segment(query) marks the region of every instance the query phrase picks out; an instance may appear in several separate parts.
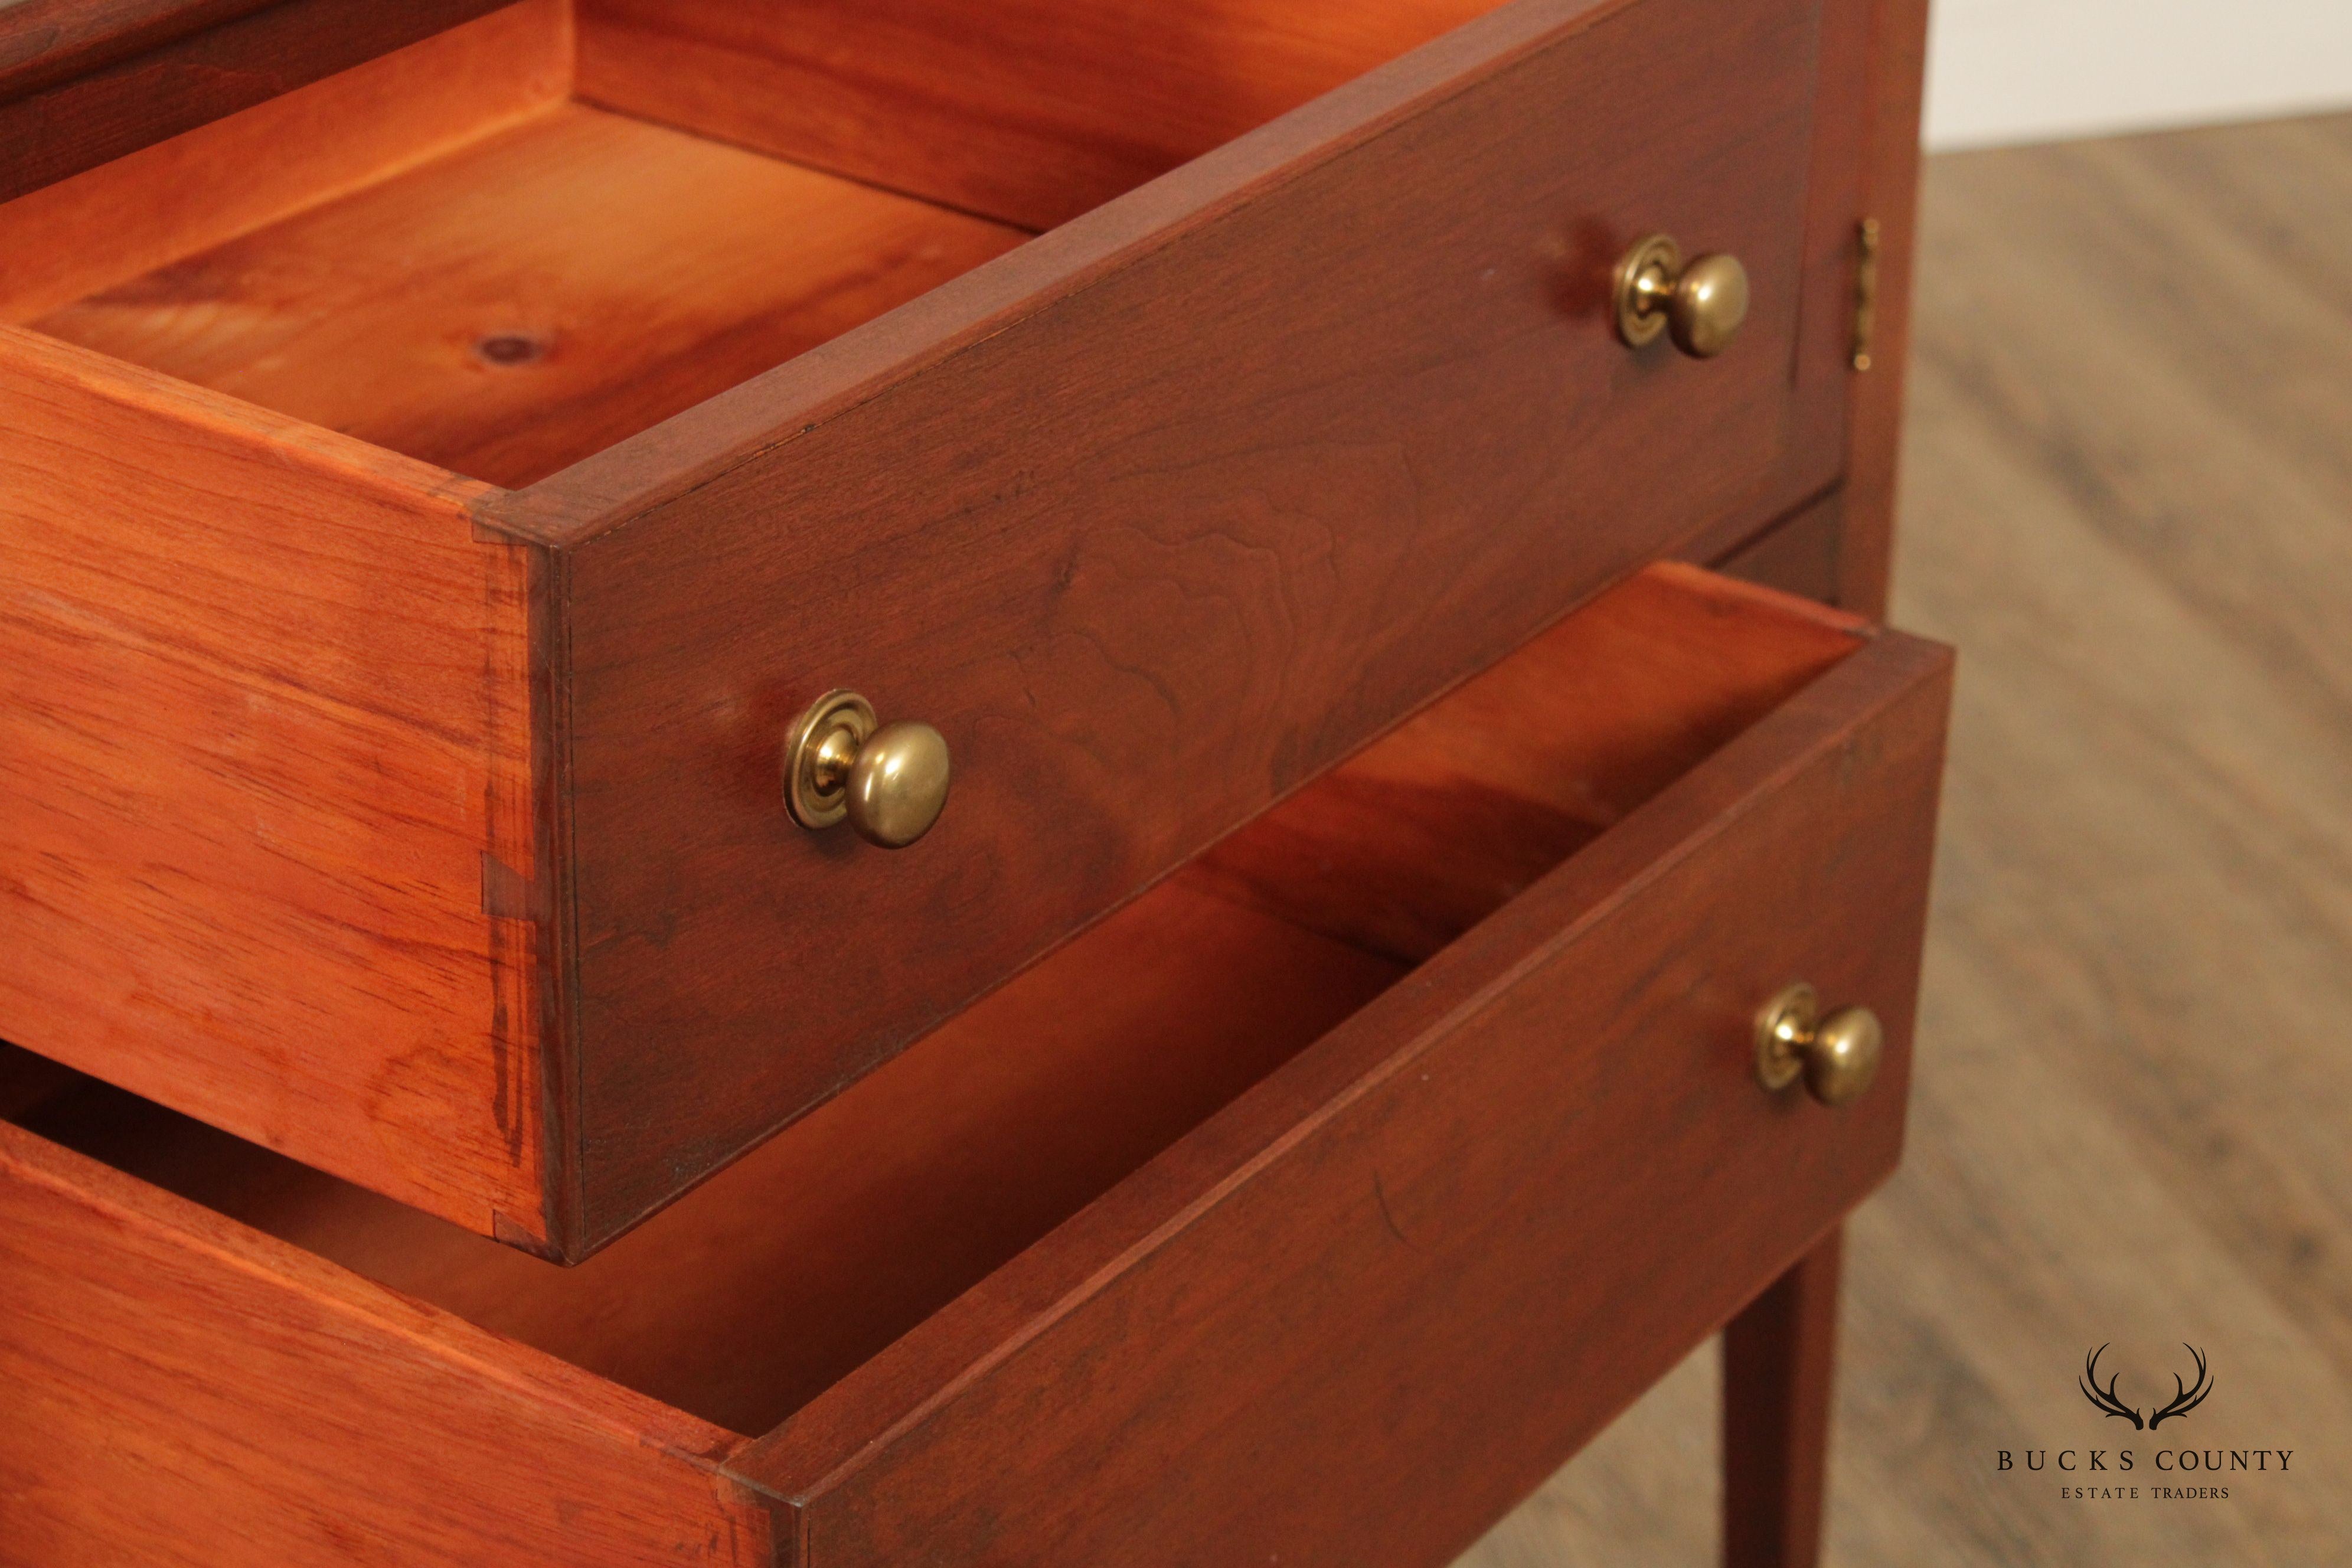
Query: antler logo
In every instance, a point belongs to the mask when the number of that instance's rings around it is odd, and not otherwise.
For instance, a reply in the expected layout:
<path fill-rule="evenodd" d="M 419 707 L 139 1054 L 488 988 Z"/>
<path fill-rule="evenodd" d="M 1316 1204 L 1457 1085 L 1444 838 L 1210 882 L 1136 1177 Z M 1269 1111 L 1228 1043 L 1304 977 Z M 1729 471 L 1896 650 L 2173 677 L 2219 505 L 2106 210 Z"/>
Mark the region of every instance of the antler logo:
<path fill-rule="evenodd" d="M 2089 1353 L 2079 1386 L 2090 1403 L 2111 1417 L 2128 1419 L 2136 1429 L 2152 1430 L 2166 1419 L 2189 1414 L 2210 1394 L 2212 1386 L 2204 1355 L 2198 1348 L 2183 1343 L 2195 1362 L 2197 1376 L 2193 1384 L 2184 1384 L 2176 1373 L 2176 1398 L 2160 1409 L 2155 1411 L 2144 1421 L 2138 1409 L 2121 1401 L 2116 1389 L 2119 1374 L 2112 1374 L 2103 1387 L 2095 1376 L 2098 1360 L 2109 1345 L 2104 1344 Z"/>

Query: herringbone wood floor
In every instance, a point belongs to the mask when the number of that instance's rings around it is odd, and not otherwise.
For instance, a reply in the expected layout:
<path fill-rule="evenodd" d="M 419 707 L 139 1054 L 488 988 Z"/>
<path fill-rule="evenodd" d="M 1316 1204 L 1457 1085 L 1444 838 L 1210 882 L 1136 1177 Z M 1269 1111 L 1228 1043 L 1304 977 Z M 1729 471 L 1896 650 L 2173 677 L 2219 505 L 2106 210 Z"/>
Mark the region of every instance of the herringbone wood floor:
<path fill-rule="evenodd" d="M 1906 1165 L 1851 1230 L 1828 1561 L 1834 1564 L 2352 1564 L 2352 116 L 1945 157 L 1929 162 L 1895 619 L 1963 650 Z M 1467 1557 L 1463 1568 L 1706 1563 L 1716 1551 L 1713 1348 L 1693 1358 Z M 2180 1341 L 2206 1350 L 2215 1391 L 2194 1416 L 2147 1435 L 2100 1418 L 2074 1390 L 2085 1350 L 2107 1340 L 2126 1395 L 2169 1397 Z M 2056 1474 L 1996 1470 L 1998 1449 L 2137 1448 L 2139 1500 L 2063 1500 Z M 2288 1474 L 2223 1474 L 2227 1500 L 2150 1496 L 2156 1447 L 2293 1449 Z"/>

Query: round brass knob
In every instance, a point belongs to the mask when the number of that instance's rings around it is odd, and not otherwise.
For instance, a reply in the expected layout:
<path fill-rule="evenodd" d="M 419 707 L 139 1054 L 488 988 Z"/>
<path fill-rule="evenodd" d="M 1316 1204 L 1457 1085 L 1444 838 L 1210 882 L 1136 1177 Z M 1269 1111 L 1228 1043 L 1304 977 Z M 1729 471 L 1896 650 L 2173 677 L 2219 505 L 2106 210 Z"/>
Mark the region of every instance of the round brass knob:
<path fill-rule="evenodd" d="M 1822 1016 L 1816 989 L 1798 982 L 1773 997 L 1759 1014 L 1756 1026 L 1758 1079 L 1767 1089 L 1780 1090 L 1802 1075 L 1809 1093 L 1822 1104 L 1834 1108 L 1853 1100 L 1867 1089 L 1876 1076 L 1884 1052 L 1884 1027 L 1875 1014 L 1864 1006 L 1848 1006 Z"/>
<path fill-rule="evenodd" d="M 856 692 L 837 689 L 815 700 L 789 731 L 783 752 L 783 795 L 789 814 L 803 827 L 819 830 L 846 819 L 862 838 L 883 847 L 902 847 L 920 838 L 935 824 L 946 803 L 951 773 L 945 739 L 930 725 L 909 721 L 879 725 L 873 705 Z"/>
<path fill-rule="evenodd" d="M 1648 237 L 1630 250 L 1616 268 L 1614 294 L 1617 328 L 1622 340 L 1631 347 L 1642 348 L 1668 330 L 1679 350 L 1696 358 L 1712 358 L 1727 348 L 1744 322 L 1749 305 L 1748 279 L 1743 265 L 1731 254 L 1703 255 L 1685 264 L 1679 246 L 1671 237 L 1661 234 Z"/>

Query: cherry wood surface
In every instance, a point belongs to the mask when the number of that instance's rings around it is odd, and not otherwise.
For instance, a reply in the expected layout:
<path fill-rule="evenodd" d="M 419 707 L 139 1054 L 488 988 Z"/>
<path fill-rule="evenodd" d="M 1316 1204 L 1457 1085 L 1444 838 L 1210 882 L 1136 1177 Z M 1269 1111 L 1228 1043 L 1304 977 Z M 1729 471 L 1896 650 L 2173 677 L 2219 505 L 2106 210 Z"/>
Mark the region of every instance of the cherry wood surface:
<path fill-rule="evenodd" d="M 1388 868 L 1400 836 L 1444 868 L 1397 885 L 1391 896 L 1428 901 L 1410 929 L 1457 937 L 1583 843 L 1695 766 L 1855 647 L 1856 623 L 1684 569 L 1659 566 L 1609 593 L 1497 668 L 1314 784 L 1216 852 L 1250 865 L 1248 883 L 1184 872 L 1126 908 L 577 1269 L 564 1272 L 95 1083 L 23 1121 L 45 1136 L 643 1392 L 744 1432 L 771 1426 L 1384 991 L 1440 942 L 1409 960 L 1365 951 L 1334 921 L 1334 868 L 1298 856 L 1226 854 L 1291 816 L 1355 826 L 1360 842 L 1326 833 L 1322 844 L 1358 883 L 1362 865 Z M 1370 823 L 1349 815 L 1360 773 L 1395 782 L 1387 819 Z M 1486 764 L 1472 775 L 1431 734 L 1476 751 Z M 1514 845 L 1495 831 L 1498 817 L 1526 835 Z"/>
<path fill-rule="evenodd" d="M 546 516 L 663 460 L 657 488 L 687 479 L 747 398 L 770 418 L 788 387 L 766 377 L 484 513 L 562 552 L 542 613 L 555 619 L 576 960 L 584 1245 L 593 1246 L 675 1194 L 681 1172 L 721 1164 L 1442 689 L 1490 663 L 1588 594 L 1777 481 L 1792 407 L 1818 14 L 1812 0 L 1744 6 L 1729 25 L 1684 0 L 1648 0 L 1638 11 L 1538 1 L 1488 18 L 1182 173 L 1110 227 L 1139 223 L 1162 243 L 917 373 L 893 364 L 887 390 L 792 416 L 793 437 L 602 531 L 545 531 Z M 776 807 L 774 738 L 802 703 L 834 684 L 940 727 L 957 754 L 957 797 L 929 838 L 897 856 L 799 830 Z M 1622 245 L 1654 225 L 1740 251 L 1758 282 L 1748 334 L 1718 362 L 1625 352 L 1604 321 L 1602 279 Z M 933 295 L 887 325 L 934 343 L 961 283 L 1034 296 L 1073 247 L 1102 245 L 1084 219 Z M 777 374 L 801 383 L 887 357 L 892 339 L 850 336 Z M 1578 138 L 1551 132 L 1561 102 L 1606 104 Z M 1655 460 L 1692 438 L 1705 461 Z"/>
<path fill-rule="evenodd" d="M 15 1118 L 29 1131 L 575 1365 L 740 1433 L 765 1431 L 1060 1223 L 1394 983 L 1407 967 L 1173 884 L 1140 900 L 576 1268 L 562 1269 L 90 1079 L 26 1084 Z"/>
<path fill-rule="evenodd" d="M 1709 559 L 1835 479 L 1842 462 L 1853 231 L 1865 100 L 1853 79 L 1869 43 L 1867 0 L 1773 0 L 1697 58 L 1667 40 L 1690 26 L 1681 15 L 1648 11 L 1661 0 L 1516 0 L 1094 211 L 859 331 L 487 509 L 486 522 L 553 547 L 574 546 L 626 525 L 788 445 L 882 394 L 919 387 L 1013 327 L 1057 324 L 1072 296 L 1144 277 L 1172 250 L 1178 277 L 1213 299 L 1226 279 L 1196 275 L 1221 258 L 1189 248 L 1308 174 L 1397 177 L 1391 163 L 1432 155 L 1406 132 L 1435 109 L 1500 108 L 1486 100 L 1451 102 L 1549 52 L 1570 76 L 1579 117 L 1614 127 L 1567 169 L 1528 170 L 1524 181 L 1537 187 L 1565 174 L 1577 183 L 1497 241 L 1533 243 L 1540 253 L 1507 252 L 1482 282 L 1544 295 L 1560 316 L 1603 320 L 1609 270 L 1623 249 L 1609 226 L 1684 219 L 1676 232 L 1727 244 L 1721 191 L 1743 176 L 1717 163 L 1695 181 L 1668 144 L 1622 150 L 1656 124 L 1751 113 L 1763 96 L 1741 78 L 1787 66 L 1773 132 L 1750 124 L 1728 139 L 1740 159 L 1759 157 L 1758 134 L 1792 135 L 1805 149 L 1746 201 L 1773 212 L 1761 228 L 1784 237 L 1792 218 L 1804 233 L 1801 264 L 1780 268 L 1801 299 L 1798 340 L 1780 369 L 1790 399 L 1780 470 L 1692 532 L 1717 541 Z M 1295 227 L 1321 220 L 1342 231 L 1314 243 L 1346 254 L 1375 243 L 1376 219 L 1302 205 L 1259 215 Z M 1484 144 L 1549 137 L 1532 104 L 1519 102 L 1517 118 L 1491 128 Z M 1722 79 L 1684 90 L 1712 62 Z M 1387 159 L 1363 156 L 1385 140 Z M 1516 99 L 1539 92 L 1522 79 Z"/>
<path fill-rule="evenodd" d="M 565 104 L 423 165 L 72 304 L 33 323 L 40 331 L 497 484 L 523 486 L 798 353 L 1019 243 L 1026 234 L 637 121 Z"/>
<path fill-rule="evenodd" d="M 362 65 L 0 205 L 0 320 L 21 324 L 446 152 L 457 145 L 562 100 L 570 89 L 573 50 L 568 0 L 525 0 Z"/>
<path fill-rule="evenodd" d="M 1425 960 L 1853 650 L 1855 622 L 1832 615 L 1808 616 L 1780 595 L 1750 594 L 1689 569 L 1660 565 L 1630 579 L 1220 842 L 1181 874 L 1189 881 L 1360 947 L 1412 963 Z"/>
<path fill-rule="evenodd" d="M 778 1509 L 780 1561 L 805 1563 L 1286 1560 L 1406 1564 L 1438 1562 L 1801 1251 L 1893 1162 L 1948 662 L 1941 650 L 1681 568 L 1659 567 L 1581 614 L 1641 626 L 1678 604 L 1689 654 L 1617 707 L 1564 689 L 1493 742 L 1517 788 L 1554 769 L 1654 783 L 1657 793 L 1416 971 L 1171 881 L 583 1267 L 562 1271 L 99 1084 L 60 1085 L 46 1063 L 0 1051 L 0 1097 L 18 1121 L 0 1147 L 0 1241 L 13 1281 L 0 1341 L 69 1445 L 0 1437 L 0 1462 L 48 1485 L 57 1463 L 80 1466 L 64 1500 L 33 1488 L 29 1540 L 134 1540 L 143 1511 L 91 1533 L 72 1502 L 150 1445 L 173 1451 L 155 1507 L 184 1506 L 201 1549 L 279 1497 L 300 1501 L 258 1529 L 287 1563 L 330 1561 L 352 1531 L 383 1532 L 384 1561 L 420 1562 L 490 1493 L 523 1488 L 511 1532 L 553 1510 L 593 1563 L 659 1541 L 714 1561 L 764 1549 L 739 1484 Z M 1883 1010 L 1895 1054 L 1874 1095 L 1837 1114 L 1755 1087 L 1747 1021 L 1757 998 L 1798 972 Z M 1475 849 L 1460 781 L 1438 773 L 1415 806 Z M 544 1472 L 520 1481 L 471 1447 L 496 1417 Z M 1517 657 L 1562 686 L 1591 648 L 1559 634 Z M 1690 735 L 1721 730 L 1728 689 L 1751 723 L 1700 757 Z M 447 1436 L 386 1459 L 383 1437 L 421 1421 Z M 1410 1479 L 1417 1506 L 1403 1519 L 1375 1505 Z M 1658 663 L 1658 646 L 1627 638 L 1623 663 Z M 446 1559 L 497 1561 L 499 1533 Z M 1688 707 L 1685 731 L 1654 723 L 1660 705 Z"/>
<path fill-rule="evenodd" d="M 1255 857 L 1246 901 L 1189 873 L 1160 886 L 575 1270 L 562 1272 L 152 1106 L 97 1087 L 25 1122 L 41 1134 L 634 1388 L 743 1432 L 772 1426 L 1394 984 L 1412 964 L 1308 928 L 1336 894 L 1331 872 L 1299 857 Z M 1311 785 L 1276 812 L 1352 825 L 1361 841 L 1323 840 L 1339 860 L 1385 867 L 1399 836 L 1446 868 L 1398 889 L 1430 904 L 1411 929 L 1458 936 L 1612 821 L 1671 783 L 1856 647 L 1854 623 L 1679 569 L 1660 567 L 1612 592 L 1432 711 Z M 1397 782 L 1384 822 L 1349 816 L 1354 771 Z M 1472 778 L 1424 741 L 1433 730 L 1475 748 L 1492 764 Z M 1494 832 L 1497 816 L 1526 833 L 1515 846 Z"/>
<path fill-rule="evenodd" d="M 1796 510 L 1760 535 L 1713 563 L 1714 569 L 1735 579 L 1758 583 L 1832 605 L 1842 604 L 1849 582 L 1843 573 L 1846 497 L 1838 489 Z"/>
<path fill-rule="evenodd" d="M 0 98 L 15 98 L 65 79 L 112 64 L 126 57 L 265 7 L 275 0 L 16 0 L 0 12 Z"/>
<path fill-rule="evenodd" d="M 1822 1537 L 1843 1233 L 1834 1228 L 1726 1327 L 1722 1342 L 1723 1376 L 1724 1561 L 1727 1568 L 1814 1568 Z"/>
<path fill-rule="evenodd" d="M 450 1216 L 579 1258 L 1609 580 L 1663 552 L 1713 560 L 1836 479 L 1845 462 L 1843 342 L 1877 16 L 1870 0 L 1769 0 L 1724 25 L 1696 0 L 1519 0 L 1012 253 L 1020 231 L 655 125 L 569 105 L 572 21 L 555 0 L 528 0 L 0 208 L 0 313 L 302 418 L 294 425 L 118 365 L 157 419 L 320 438 L 323 426 L 432 461 L 355 458 L 433 516 L 461 497 L 485 534 L 471 636 L 493 644 L 469 711 L 531 721 L 528 785 L 486 794 L 470 922 L 497 934 L 490 958 L 391 948 L 321 904 L 292 926 L 265 910 L 273 878 L 215 879 L 207 844 L 276 829 L 126 772 L 161 859 L 137 901 L 64 895 L 79 868 L 44 873 L 82 963 L 80 1015 L 26 1013 L 19 1034 L 79 1033 L 82 1066 L 133 1056 L 125 1020 L 212 1000 L 140 1089 Z M 802 698 L 839 680 L 950 731 L 959 798 L 935 837 L 894 860 L 791 828 L 774 804 L 773 738 Z M 1170 118 L 1160 165 L 1455 19 L 1450 0 L 1354 11 L 1301 3 L 1265 38 L 1244 12 L 1204 2 L 1173 28 L 1219 59 L 1250 46 L 1268 61 L 1250 93 Z M 1708 366 L 1621 350 L 1601 321 L 1601 279 L 1622 243 L 1653 226 L 1740 251 L 1759 278 L 1759 312 L 1732 354 Z M 435 1042 L 295 1048 L 290 1077 L 275 1041 L 359 1015 L 299 998 L 449 988 L 485 969 L 476 1026 L 419 1025 Z M 856 90 L 887 96 L 969 79 L 971 113 L 1003 121 L 1004 58 L 964 68 L 945 8 L 909 3 Z M 1076 90 L 1057 137 L 1088 142 L 1129 12 L 1021 7 Z M 462 881 L 434 814 L 383 823 L 371 899 L 455 902 Z M 214 985 L 189 909 L 215 903 L 273 934 L 289 986 Z M 763 58 L 784 47 L 761 16 L 679 5 L 671 38 Z M 245 533 L 248 575 L 301 572 L 296 526 Z M 159 691 L 129 652 L 107 680 L 121 723 Z M 606 67 L 646 13 L 590 5 Z M 403 1131 L 355 1139 L 347 1120 L 415 1096 Z M 486 1176 L 481 1128 L 543 1147 Z M 218 722 L 186 706 L 147 731 L 218 741 Z M 371 813 L 383 786 L 327 772 L 302 787 L 353 791 Z M 730 67 L 704 79 L 712 101 L 761 95 Z M 1166 107 L 1185 72 L 1160 52 L 1148 97 Z M 315 1058 L 365 1083 L 358 1096 L 310 1084 Z M 510 585 L 528 582 L 529 658 L 518 657 Z M 671 71 L 659 39 L 638 38 L 648 79 Z M 157 478 L 154 511 L 204 514 L 172 493 Z M 183 534 L 150 530 L 134 548 L 167 554 Z M 81 608 L 114 615 L 93 569 Z M 59 239 L 119 224 L 119 247 Z M 806 978 L 847 955 L 851 984 Z"/>
<path fill-rule="evenodd" d="M 1878 219 L 1882 234 L 1871 370 L 1856 376 L 1848 422 L 1848 499 L 1842 524 L 1839 603 L 1868 616 L 1884 617 L 1887 608 L 1906 379 L 1909 357 L 1920 161 L 1920 123 L 1927 26 L 1927 0 L 1870 0 L 1869 49 L 1853 76 L 1868 94 L 1859 208 Z"/>
<path fill-rule="evenodd" d="M 299 1568 L 354 1563 L 493 1568 L 638 1568 L 646 1563 L 748 1565 L 772 1563 L 767 1513 L 717 1473 L 737 1438 L 512 1343 L 3 1122 L 0 1126 L 0 1562 L 15 1568 L 209 1568 L 232 1563 Z"/>
<path fill-rule="evenodd" d="M 1922 7 L 1913 0 L 1539 0 L 1159 8 L 1021 0 L 986 34 L 939 0 L 768 9 L 583 0 L 576 83 L 570 5 L 25 0 L 1 16 L 0 318 L 1 416 L 0 952 L 0 1026 L 57 1059 L 1 1054 L 0 1361 L 37 1418 L 0 1425 L 1 1562 L 1438 1562 L 1702 1337 L 1733 1315 L 1727 1500 L 1736 1562 L 1811 1559 L 1840 1218 L 1895 1157 L 1948 663 L 1937 649 L 1655 568 L 1333 770 L 1331 763 L 1643 561 L 1675 553 L 1881 608 L 1903 347 Z M 950 730 L 961 784 L 941 835 L 896 860 L 789 828 L 774 804 L 774 734 L 804 696 L 838 681 Z M 1734 355 L 1705 367 L 1609 341 L 1599 281 L 1624 242 L 1657 226 L 1750 262 L 1759 309 Z M 1872 1098 L 1836 1116 L 1751 1083 L 1746 1012 L 1797 972 L 1887 1016 L 1895 1060 Z M 1877 370 L 1845 366 L 1855 218 L 1885 226 Z M 573 1272 L 482 1239 L 578 1258 L 687 1194 Z"/>
<path fill-rule="evenodd" d="M 317 80 L 491 11 L 501 0 L 407 0 L 395 5 L 363 0 L 21 0 L 0 9 L 0 200 L 21 195 Z"/>
<path fill-rule="evenodd" d="M 1499 0 L 1012 0 L 989 5 L 983 25 L 958 0 L 816 0 L 784 8 L 707 0 L 582 0 L 581 90 L 585 99 L 1022 226 L 1046 228 L 1096 206 L 1496 7 Z"/>
<path fill-rule="evenodd" d="M 0 330 L 0 1021 L 16 1042 L 479 1228 L 543 1236 L 539 1011 L 529 909 L 486 905 L 485 858 L 526 883 L 534 867 L 524 552 L 476 542 L 466 512 L 479 486 L 12 327 Z"/>
<path fill-rule="evenodd" d="M 1431 1563 L 1446 1560 L 1791 1261 L 1892 1167 L 1897 1153 L 1949 661 L 1941 650 L 1888 635 L 1854 655 L 1092 1207 L 739 1455 L 732 1468 L 786 1499 L 797 1543 L 812 1563 Z M 1750 1020 L 1759 999 L 1797 973 L 1878 1006 L 1890 1029 L 1886 1075 L 1866 1099 L 1838 1113 L 1756 1087 Z"/>

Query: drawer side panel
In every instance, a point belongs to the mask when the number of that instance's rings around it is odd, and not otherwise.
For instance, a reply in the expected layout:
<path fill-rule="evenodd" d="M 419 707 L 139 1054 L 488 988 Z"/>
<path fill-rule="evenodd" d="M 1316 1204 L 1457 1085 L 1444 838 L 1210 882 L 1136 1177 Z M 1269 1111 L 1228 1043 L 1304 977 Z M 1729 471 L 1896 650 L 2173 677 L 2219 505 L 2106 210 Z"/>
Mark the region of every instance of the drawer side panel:
<path fill-rule="evenodd" d="M 0 333 L 0 1037 L 473 1229 L 545 1235 L 527 634 L 529 550 L 475 542 L 465 511 L 479 487 L 15 329 Z"/>
<path fill-rule="evenodd" d="M 0 1387 L 7 1391 L 7 1417 L 0 1422 L 0 1564 L 24 1568 L 267 1563 L 272 1568 L 327 1568 L 360 1562 L 396 1568 L 637 1568 L 651 1564 L 755 1565 L 770 1563 L 768 1516 L 714 1470 L 734 1438 L 469 1327 L 0 1122 Z"/>
<path fill-rule="evenodd" d="M 559 101 L 570 84 L 572 48 L 565 0 L 521 0 L 478 20 L 0 205 L 0 320 L 21 324 L 268 224 Z"/>

